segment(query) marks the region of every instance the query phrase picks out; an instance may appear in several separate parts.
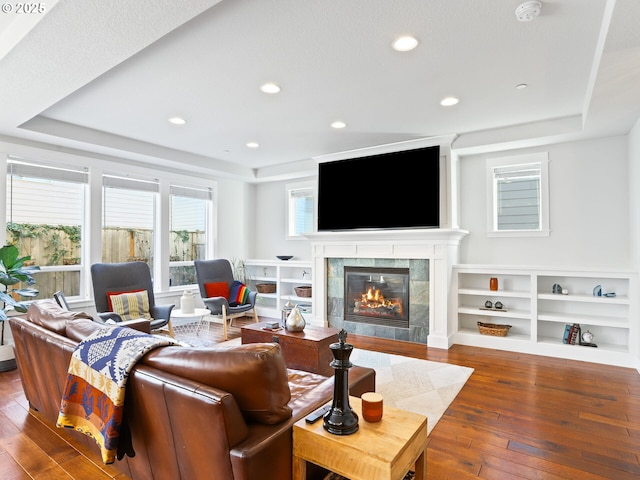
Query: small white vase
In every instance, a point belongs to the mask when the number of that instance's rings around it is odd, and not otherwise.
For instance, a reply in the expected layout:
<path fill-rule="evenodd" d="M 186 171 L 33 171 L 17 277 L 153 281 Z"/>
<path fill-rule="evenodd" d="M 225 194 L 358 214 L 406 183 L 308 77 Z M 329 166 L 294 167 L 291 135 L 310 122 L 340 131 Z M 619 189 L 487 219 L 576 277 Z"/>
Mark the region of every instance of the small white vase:
<path fill-rule="evenodd" d="M 298 332 L 303 330 L 306 326 L 306 322 L 304 318 L 299 310 L 297 305 L 293 307 L 293 308 L 289 314 L 286 321 L 286 329 L 292 332 Z"/>
<path fill-rule="evenodd" d="M 190 314 L 195 312 L 195 301 L 193 293 L 189 290 L 185 290 L 180 300 L 180 309 L 182 313 Z"/>

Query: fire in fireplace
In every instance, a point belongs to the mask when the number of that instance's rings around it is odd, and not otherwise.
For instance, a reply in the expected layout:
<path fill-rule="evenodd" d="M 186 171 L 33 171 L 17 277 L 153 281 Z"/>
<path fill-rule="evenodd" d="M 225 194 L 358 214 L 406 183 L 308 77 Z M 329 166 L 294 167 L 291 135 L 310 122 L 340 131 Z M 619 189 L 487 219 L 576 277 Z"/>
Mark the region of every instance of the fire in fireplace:
<path fill-rule="evenodd" d="M 352 267 L 344 266 L 344 282 L 345 288 L 344 305 L 345 310 L 344 315 L 345 320 L 404 328 L 408 328 L 409 324 L 408 306 L 409 292 L 409 268 Z"/>

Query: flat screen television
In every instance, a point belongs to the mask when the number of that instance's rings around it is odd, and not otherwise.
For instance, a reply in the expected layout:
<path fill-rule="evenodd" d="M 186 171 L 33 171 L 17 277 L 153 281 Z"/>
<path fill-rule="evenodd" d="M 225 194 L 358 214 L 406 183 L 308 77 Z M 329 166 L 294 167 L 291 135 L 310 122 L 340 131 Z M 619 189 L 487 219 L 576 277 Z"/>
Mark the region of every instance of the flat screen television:
<path fill-rule="evenodd" d="M 440 224 L 440 155 L 438 146 L 428 147 L 320 163 L 318 173 L 318 231 L 338 231 L 362 229 L 395 229 L 438 228 Z"/>

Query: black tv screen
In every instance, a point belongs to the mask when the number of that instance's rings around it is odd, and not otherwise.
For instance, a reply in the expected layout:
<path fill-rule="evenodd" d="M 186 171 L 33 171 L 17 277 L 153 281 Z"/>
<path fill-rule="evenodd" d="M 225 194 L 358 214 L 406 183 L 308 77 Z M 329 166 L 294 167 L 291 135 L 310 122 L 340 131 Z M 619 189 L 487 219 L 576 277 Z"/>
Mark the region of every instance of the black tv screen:
<path fill-rule="evenodd" d="M 440 155 L 438 146 L 415 149 L 320 163 L 318 173 L 318 231 L 331 231 L 361 229 L 393 229 L 436 228 L 440 227 Z"/>

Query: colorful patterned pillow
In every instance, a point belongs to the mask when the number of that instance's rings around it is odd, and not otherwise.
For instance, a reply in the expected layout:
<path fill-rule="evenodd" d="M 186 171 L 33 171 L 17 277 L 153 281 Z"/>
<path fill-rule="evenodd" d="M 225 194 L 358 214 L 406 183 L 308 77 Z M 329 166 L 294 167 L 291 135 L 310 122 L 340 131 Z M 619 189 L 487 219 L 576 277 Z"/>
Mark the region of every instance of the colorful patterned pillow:
<path fill-rule="evenodd" d="M 229 287 L 227 282 L 212 282 L 204 284 L 207 298 L 218 297 L 223 297 L 228 300 L 229 296 Z"/>
<path fill-rule="evenodd" d="M 247 303 L 250 291 L 246 285 L 239 281 L 235 280 L 231 288 L 228 299 L 229 305 L 232 306 L 242 305 Z"/>
<path fill-rule="evenodd" d="M 147 290 L 142 291 L 112 295 L 109 297 L 113 311 L 122 317 L 122 320 L 129 320 L 143 318 L 151 320 L 151 317 L 149 311 L 149 299 Z"/>

